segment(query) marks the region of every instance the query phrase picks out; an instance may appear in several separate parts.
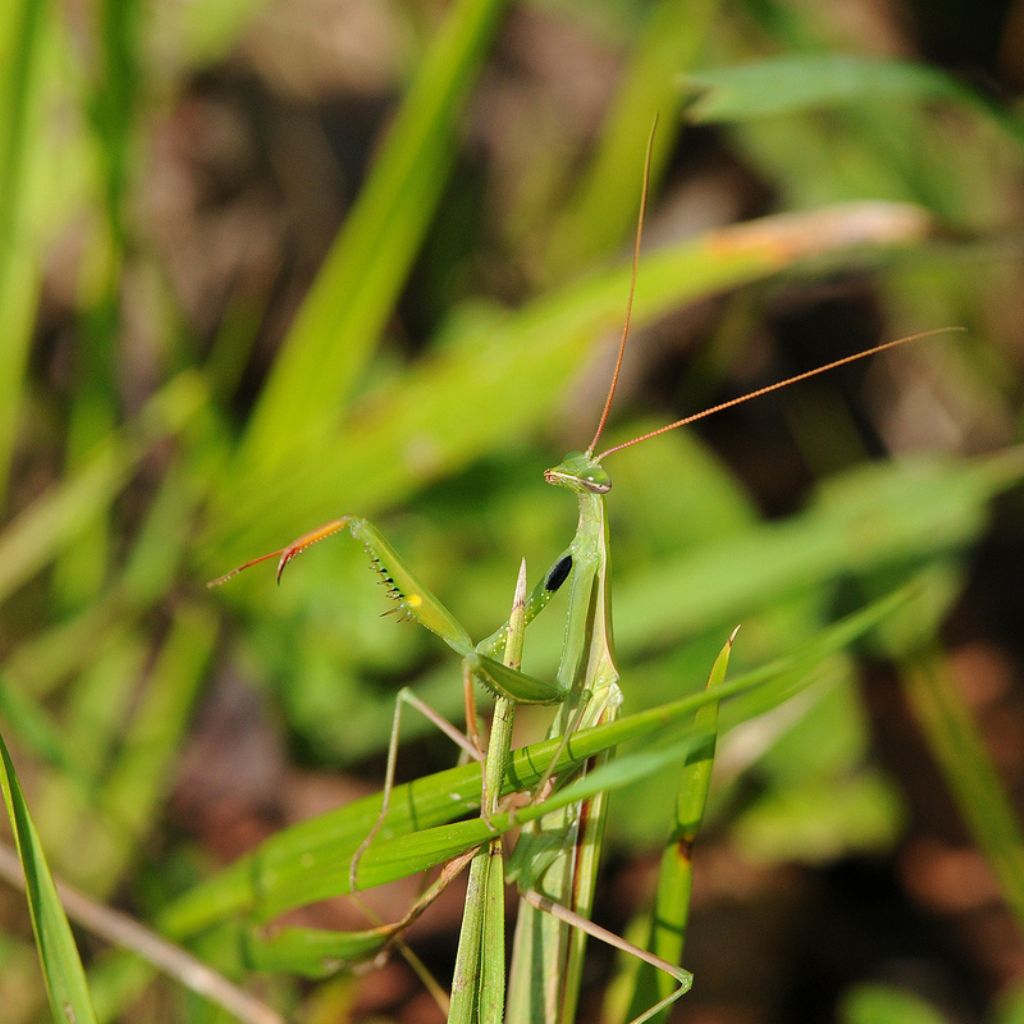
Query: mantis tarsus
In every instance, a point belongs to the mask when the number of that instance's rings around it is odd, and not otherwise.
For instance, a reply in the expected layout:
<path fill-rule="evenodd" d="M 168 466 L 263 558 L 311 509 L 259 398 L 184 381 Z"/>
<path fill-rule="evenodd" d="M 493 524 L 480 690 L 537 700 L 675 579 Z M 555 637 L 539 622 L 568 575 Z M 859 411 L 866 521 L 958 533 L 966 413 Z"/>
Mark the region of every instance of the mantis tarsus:
<path fill-rule="evenodd" d="M 367 519 L 347 514 L 306 534 L 284 548 L 247 562 L 211 583 L 215 585 L 256 564 L 276 557 L 278 579 L 292 559 L 314 544 L 346 529 L 362 544 L 400 611 L 437 635 L 461 657 L 465 680 L 478 679 L 509 709 L 520 703 L 560 705 L 549 734 L 566 739 L 579 729 L 614 717 L 621 702 L 611 622 L 609 533 L 604 498 L 613 485 L 602 463 L 609 455 L 761 395 L 938 331 L 933 331 L 889 341 L 704 410 L 595 454 L 614 398 L 628 336 L 648 186 L 649 142 L 634 250 L 631 287 L 615 367 L 597 428 L 586 451 L 571 453 L 543 474 L 546 482 L 574 492 L 580 515 L 574 538 L 528 594 L 517 602 L 519 622 L 507 622 L 477 645 L 441 601 L 422 584 L 376 528 Z M 526 964 L 509 990 L 509 1021 L 572 1021 L 586 932 L 599 933 L 595 927 L 569 929 L 589 917 L 605 810 L 602 797 L 585 808 L 570 806 L 524 830 L 508 871 L 526 892 L 517 925 L 515 957 Z M 538 679 L 520 671 L 517 657 L 509 657 L 509 639 L 520 634 L 565 583 L 569 588 L 564 644 L 554 681 Z M 359 859 L 374 837 L 386 811 L 397 746 L 397 709 L 381 816 L 349 865 L 351 890 L 357 890 Z M 486 817 L 502 779 L 503 761 L 497 756 L 483 775 L 482 814 Z M 477 746 L 440 721 L 448 734 L 477 757 Z M 490 744 L 507 754 L 508 736 L 492 731 Z M 680 983 L 675 999 L 688 987 L 688 975 L 666 965 Z M 471 732 L 476 716 L 468 711 Z M 399 700 L 414 702 L 404 693 Z"/>

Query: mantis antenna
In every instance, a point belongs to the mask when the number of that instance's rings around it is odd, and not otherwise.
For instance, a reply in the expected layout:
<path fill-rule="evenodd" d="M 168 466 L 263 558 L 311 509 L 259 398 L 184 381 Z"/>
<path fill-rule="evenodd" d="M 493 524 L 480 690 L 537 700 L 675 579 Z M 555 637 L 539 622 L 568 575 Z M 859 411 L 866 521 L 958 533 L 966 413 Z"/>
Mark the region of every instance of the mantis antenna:
<path fill-rule="evenodd" d="M 603 409 L 594 435 L 586 450 L 586 455 L 599 462 L 609 455 L 764 395 L 856 361 L 905 344 L 944 333 L 966 331 L 964 327 L 952 326 L 917 333 L 882 343 L 755 390 L 733 399 L 715 405 L 605 450 L 594 458 L 593 453 L 604 430 L 617 387 L 630 331 L 644 223 L 647 208 L 653 147 L 658 120 L 656 115 L 648 137 L 643 170 L 643 182 L 633 252 L 630 284 L 623 327 L 614 368 Z"/>
<path fill-rule="evenodd" d="M 952 332 L 963 332 L 967 328 L 952 326 L 917 333 L 882 343 L 755 390 L 733 399 L 715 405 L 605 450 L 596 457 L 595 461 L 600 462 L 607 456 L 655 437 L 769 393 L 889 349 L 932 336 Z"/>
<path fill-rule="evenodd" d="M 648 197 L 653 147 L 658 121 L 655 115 L 648 138 L 643 169 L 643 183 L 633 251 L 631 278 L 624 322 L 615 365 L 602 413 L 595 433 L 586 451 L 588 456 L 592 454 L 600 438 L 608 418 L 618 382 L 631 326 L 631 318 L 638 274 L 638 266 Z"/>

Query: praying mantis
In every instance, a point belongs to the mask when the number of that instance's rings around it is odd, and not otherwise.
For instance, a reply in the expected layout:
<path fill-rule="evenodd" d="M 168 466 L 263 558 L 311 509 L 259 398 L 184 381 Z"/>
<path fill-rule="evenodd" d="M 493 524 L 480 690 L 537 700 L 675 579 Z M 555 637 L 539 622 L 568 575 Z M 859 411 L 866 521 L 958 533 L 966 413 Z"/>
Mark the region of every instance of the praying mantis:
<path fill-rule="evenodd" d="M 394 777 L 400 710 L 405 703 L 420 709 L 475 758 L 483 760 L 472 707 L 472 681 L 479 681 L 497 697 L 499 710 L 488 743 L 488 755 L 482 775 L 481 814 L 485 818 L 495 810 L 510 747 L 510 717 L 518 704 L 552 705 L 558 708 L 548 735 L 566 743 L 576 731 L 614 719 L 623 700 L 614 650 L 611 602 L 610 538 L 605 499 L 613 485 L 603 461 L 613 454 L 775 390 L 940 331 L 930 331 L 882 343 L 722 403 L 599 452 L 599 443 L 611 410 L 628 341 L 648 188 L 653 131 L 647 147 L 628 301 L 615 365 L 597 428 L 585 450 L 571 452 L 544 473 L 545 482 L 573 493 L 579 510 L 575 536 L 528 593 L 522 572 L 511 617 L 491 635 L 477 644 L 444 604 L 426 587 L 372 523 L 357 515 L 344 515 L 304 535 L 283 548 L 251 560 L 210 582 L 216 586 L 257 564 L 276 558 L 278 581 L 292 560 L 320 541 L 347 530 L 363 546 L 399 612 L 436 635 L 461 658 L 467 705 L 468 739 L 403 690 L 396 705 L 381 814 L 348 865 L 351 892 L 358 889 L 359 862 L 383 822 Z M 508 876 L 518 881 L 524 893 L 517 925 L 514 957 L 525 967 L 516 972 L 508 996 L 507 1020 L 567 1024 L 575 1018 L 575 1001 L 587 933 L 607 937 L 589 922 L 606 808 L 600 795 L 584 805 L 575 804 L 553 812 L 524 829 L 509 864 Z M 523 672 L 518 663 L 524 631 L 563 586 L 568 587 L 564 640 L 555 678 L 546 681 Z M 690 974 L 661 960 L 654 964 L 677 980 L 677 990 L 635 1020 L 647 1020 L 688 990 Z M 481 1019 L 502 1020 L 502 1007 L 481 1008 Z M 537 791 L 564 783 L 545 774 Z"/>

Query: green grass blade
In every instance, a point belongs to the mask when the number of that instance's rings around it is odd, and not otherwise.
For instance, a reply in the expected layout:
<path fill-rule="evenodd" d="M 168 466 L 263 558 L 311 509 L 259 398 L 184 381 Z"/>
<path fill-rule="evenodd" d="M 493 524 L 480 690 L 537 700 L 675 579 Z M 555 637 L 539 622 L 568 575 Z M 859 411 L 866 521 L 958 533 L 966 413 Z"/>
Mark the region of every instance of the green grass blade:
<path fill-rule="evenodd" d="M 6 668 L 13 684 L 22 692 L 40 698 L 51 692 L 62 680 L 95 661 L 95 651 L 118 645 L 122 636 L 132 629 L 138 616 L 154 602 L 167 593 L 179 568 L 198 500 L 192 468 L 177 464 L 169 467 L 157 495 L 151 503 L 121 576 L 112 581 L 100 598 L 73 616 L 39 632 L 19 645 L 7 658 Z"/>
<path fill-rule="evenodd" d="M 732 67 L 703 71 L 685 78 L 682 85 L 691 98 L 690 117 L 700 122 L 741 121 L 874 101 L 919 103 L 937 100 L 952 100 L 983 111 L 1019 143 L 1024 143 L 1024 124 L 986 99 L 935 68 L 906 62 L 840 54 L 804 54 L 766 59 Z"/>
<path fill-rule="evenodd" d="M 261 935 L 256 929 L 245 928 L 237 939 L 243 964 L 246 969 L 263 972 L 288 972 L 311 978 L 322 978 L 336 972 L 339 966 L 364 960 L 379 952 L 394 934 L 387 926 L 359 931 L 347 932 L 295 927 L 284 928 L 269 936 Z"/>
<path fill-rule="evenodd" d="M 118 878 L 137 846 L 152 825 L 171 775 L 170 768 L 179 750 L 217 638 L 217 618 L 206 608 L 185 604 L 177 609 L 170 629 L 129 724 L 125 727 L 121 752 L 107 779 L 103 794 L 105 805 L 119 809 L 118 819 L 104 832 L 96 828 L 89 834 L 94 846 L 88 853 L 90 891 L 106 891 Z"/>
<path fill-rule="evenodd" d="M 458 0 L 450 9 L 404 101 L 371 174 L 289 332 L 251 420 L 243 448 L 243 466 L 278 467 L 294 453 L 322 440 L 370 357 L 435 210 L 454 157 L 456 121 L 493 37 L 505 0 Z"/>
<path fill-rule="evenodd" d="M 710 736 L 710 742 L 685 764 L 681 773 L 675 823 L 662 853 L 646 949 L 674 965 L 681 965 L 689 914 L 693 875 L 692 866 L 692 851 L 706 808 L 719 725 L 719 704 L 708 703 L 697 711 L 694 727 Z M 625 1019 L 632 1020 L 669 995 L 677 985 L 674 979 L 643 962 L 636 974 L 634 993 Z M 733 642 L 732 636 L 714 662 L 707 683 L 707 690 L 714 692 L 724 684 Z M 668 1020 L 668 1009 L 650 1019 L 655 1022 Z"/>
<path fill-rule="evenodd" d="M 483 914 L 482 945 L 483 957 L 478 1000 L 480 1024 L 502 1024 L 504 1019 L 506 978 L 505 957 L 505 878 L 503 852 L 503 845 L 499 840 L 488 844 L 486 877 L 483 892 L 484 909 Z"/>
<path fill-rule="evenodd" d="M 28 242 L 28 190 L 26 177 L 39 145 L 40 133 L 33 131 L 38 109 L 40 75 L 50 4 L 42 0 L 14 0 L 0 15 L 0 307 L 4 312 L 3 357 L 0 361 L 0 496 L 5 493 L 21 403 L 22 380 L 30 342 L 40 275 L 38 262 Z"/>
<path fill-rule="evenodd" d="M 616 758 L 564 787 L 543 802 L 493 819 L 491 825 L 500 833 L 563 807 L 627 785 L 665 769 L 707 741 L 707 734 L 694 734 L 689 723 L 690 716 L 705 705 L 737 696 L 791 673 L 795 681 L 788 695 L 798 691 L 801 678 L 808 683 L 808 670 L 843 637 L 849 642 L 867 628 L 880 622 L 911 597 L 908 591 L 900 591 L 851 616 L 794 655 L 724 685 L 711 694 L 707 690 L 672 703 L 578 733 L 570 741 L 555 770 L 561 772 L 629 740 L 651 740 L 673 732 L 673 724 L 684 731 L 658 746 Z M 476 820 L 419 831 L 412 835 L 380 841 L 367 850 L 359 871 L 359 887 L 368 888 L 393 879 L 395 871 L 406 871 L 413 863 L 418 871 L 442 862 L 489 837 L 483 821 Z M 517 791 L 533 787 L 558 747 L 559 740 L 550 740 L 516 752 L 509 770 Z"/>
<path fill-rule="evenodd" d="M 452 982 L 448 1024 L 474 1024 L 483 1018 L 480 1007 L 482 978 L 486 961 L 483 946 L 485 917 L 489 909 L 488 897 L 492 875 L 491 868 L 491 859 L 488 846 L 480 850 L 471 863 Z"/>
<path fill-rule="evenodd" d="M 502 834 L 567 806 L 624 787 L 665 770 L 668 766 L 685 758 L 708 742 L 708 733 L 688 733 L 683 738 L 619 758 L 605 764 L 543 801 L 514 812 L 506 812 L 493 817 L 490 825 L 479 818 L 419 831 L 397 841 L 387 840 L 370 847 L 361 863 L 358 881 L 360 888 L 371 888 L 406 874 L 426 870 L 486 841 L 495 832 Z M 680 708 L 661 707 L 661 721 L 655 728 L 649 720 L 641 725 L 635 720 L 626 734 L 633 738 L 652 737 L 680 714 Z M 596 748 L 599 753 L 617 746 L 613 740 L 618 734 L 600 731 L 611 726 L 598 726 L 578 734 L 582 741 L 577 747 Z M 575 767 L 588 758 L 575 756 L 565 767 Z"/>
<path fill-rule="evenodd" d="M 839 1024 L 947 1024 L 947 1018 L 915 994 L 890 985 L 872 984 L 857 986 L 846 993 L 839 1009 Z"/>
<path fill-rule="evenodd" d="M 173 22 L 168 26 L 169 34 L 180 38 L 182 47 L 189 60 L 200 65 L 209 64 L 224 58 L 237 43 L 249 25 L 269 4 L 269 0 L 218 0 L 214 3 L 192 4 L 175 7 L 162 6 L 164 10 L 157 9 L 161 16 L 167 17 L 168 13 L 181 24 Z"/>
<path fill-rule="evenodd" d="M 0 671 L 0 714 L 10 725 L 22 744 L 27 747 L 41 760 L 57 768 L 80 787 L 89 787 L 90 780 L 77 761 L 76 754 L 66 741 L 60 730 L 51 720 L 46 711 L 12 684 L 4 674 Z"/>
<path fill-rule="evenodd" d="M 958 690 L 942 654 L 933 648 L 912 655 L 904 661 L 904 676 L 906 692 L 944 777 L 971 832 L 990 865 L 1019 929 L 1024 932 L 1024 835 L 1010 799 L 961 694 Z"/>
<path fill-rule="evenodd" d="M 0 759 L 2 763 L 0 782 L 26 881 L 26 890 L 31 918 L 54 1021 L 58 1024 L 94 1024 L 95 1018 L 81 962 L 68 921 L 57 894 L 38 835 L 32 822 L 15 770 L 5 743 L 0 736 Z"/>
<path fill-rule="evenodd" d="M 992 1024 L 1024 1024 L 1024 987 L 1018 982 L 1010 986 L 1008 990 L 1004 991 L 997 1000 L 997 1009 L 992 1018 Z"/>
<path fill-rule="evenodd" d="M 125 218 L 134 135 L 134 112 L 142 91 L 136 58 L 139 45 L 140 0 L 103 0 L 94 12 L 92 29 L 99 45 L 95 68 L 82 98 L 102 176 L 98 189 L 102 213 L 90 233 L 79 282 L 80 338 L 75 354 L 77 385 L 72 395 L 67 427 L 65 476 L 73 473 L 116 424 L 119 403 L 113 339 L 119 335 L 122 279 L 128 231 Z M 57 604 L 73 608 L 97 597 L 108 568 L 109 542 L 107 517 L 97 516 L 86 532 L 62 554 L 54 569 L 53 587 Z"/>
<path fill-rule="evenodd" d="M 661 172 L 673 148 L 679 129 L 677 112 L 683 98 L 673 76 L 694 65 L 720 6 L 719 0 L 680 3 L 676 0 L 660 0 L 647 16 L 625 74 L 598 137 L 597 151 L 584 179 L 567 208 L 552 227 L 546 257 L 549 274 L 560 277 L 590 263 L 593 258 L 617 246 L 635 221 L 632 203 L 609 200 L 622 192 L 624 182 L 640 181 L 640 161 L 655 112 L 661 118 L 652 153 L 651 178 L 653 187 L 661 179 Z"/>
<path fill-rule="evenodd" d="M 93 27 L 100 44 L 98 73 L 87 102 L 91 125 L 96 137 L 102 159 L 104 212 L 114 262 L 111 268 L 115 282 L 120 272 L 120 261 L 127 234 L 125 204 L 128 197 L 129 181 L 133 164 L 134 123 L 136 110 L 143 91 L 143 84 L 140 66 L 143 7 L 141 0 L 102 0 L 95 12 L 96 23 Z"/>
<path fill-rule="evenodd" d="M 87 528 L 94 516 L 106 508 L 123 486 L 142 457 L 157 440 L 185 429 L 206 400 L 205 388 L 199 375 L 185 371 L 166 385 L 150 399 L 136 423 L 116 431 L 98 446 L 75 474 L 56 484 L 22 512 L 0 534 L 0 599 L 4 598 L 41 568 L 69 542 Z"/>
<path fill-rule="evenodd" d="M 160 929 L 178 940 L 239 913 L 267 921 L 285 910 L 347 891 L 347 875 L 336 867 L 348 862 L 378 817 L 381 801 L 379 793 L 283 830 L 219 874 L 179 898 L 161 914 Z M 446 858 L 489 838 L 488 834 L 426 835 L 423 830 L 477 810 L 480 794 L 480 768 L 475 764 L 440 772 L 394 789 L 390 809 L 380 833 L 381 839 L 368 850 L 361 863 L 360 878 L 365 887 L 411 874 Z M 628 740 L 655 736 L 673 724 L 686 723 L 704 705 L 731 698 L 787 677 L 793 681 L 783 692 L 789 695 L 813 677 L 812 666 L 875 627 L 909 598 L 905 590 L 875 603 L 824 631 L 795 654 L 728 683 L 714 694 L 704 692 L 576 734 L 555 768 L 561 771 Z M 515 751 L 503 793 L 525 791 L 537 784 L 560 742 L 555 738 Z M 613 773 L 626 759 L 609 766 Z"/>
<path fill-rule="evenodd" d="M 358 931 L 346 931 L 301 927 L 275 928 L 271 931 L 250 922 L 228 922 L 209 931 L 201 940 L 208 959 L 219 963 L 234 976 L 248 970 L 297 973 L 310 978 L 324 977 L 377 955 L 389 944 L 398 944 L 409 927 L 427 910 L 469 863 L 471 855 L 449 862 L 429 887 L 422 891 L 415 902 L 401 919 Z M 449 998 L 408 947 L 402 947 L 402 955 L 431 992 L 439 1006 L 447 1005 Z"/>

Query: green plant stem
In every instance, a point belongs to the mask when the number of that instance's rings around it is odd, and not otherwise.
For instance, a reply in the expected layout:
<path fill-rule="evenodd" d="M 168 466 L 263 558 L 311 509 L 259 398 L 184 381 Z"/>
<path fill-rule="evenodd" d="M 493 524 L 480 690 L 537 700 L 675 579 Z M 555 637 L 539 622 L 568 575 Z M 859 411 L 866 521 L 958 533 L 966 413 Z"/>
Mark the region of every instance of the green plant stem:
<path fill-rule="evenodd" d="M 504 1016 L 505 994 L 504 877 L 503 842 L 500 835 L 482 847 L 471 863 L 461 932 L 453 980 L 449 1024 L 501 1024 Z M 488 819 L 497 812 L 506 770 L 510 758 L 515 703 L 499 697 L 496 701 L 483 772 L 482 813 Z M 520 668 L 525 635 L 526 559 L 521 563 L 503 658 L 504 665 Z"/>

